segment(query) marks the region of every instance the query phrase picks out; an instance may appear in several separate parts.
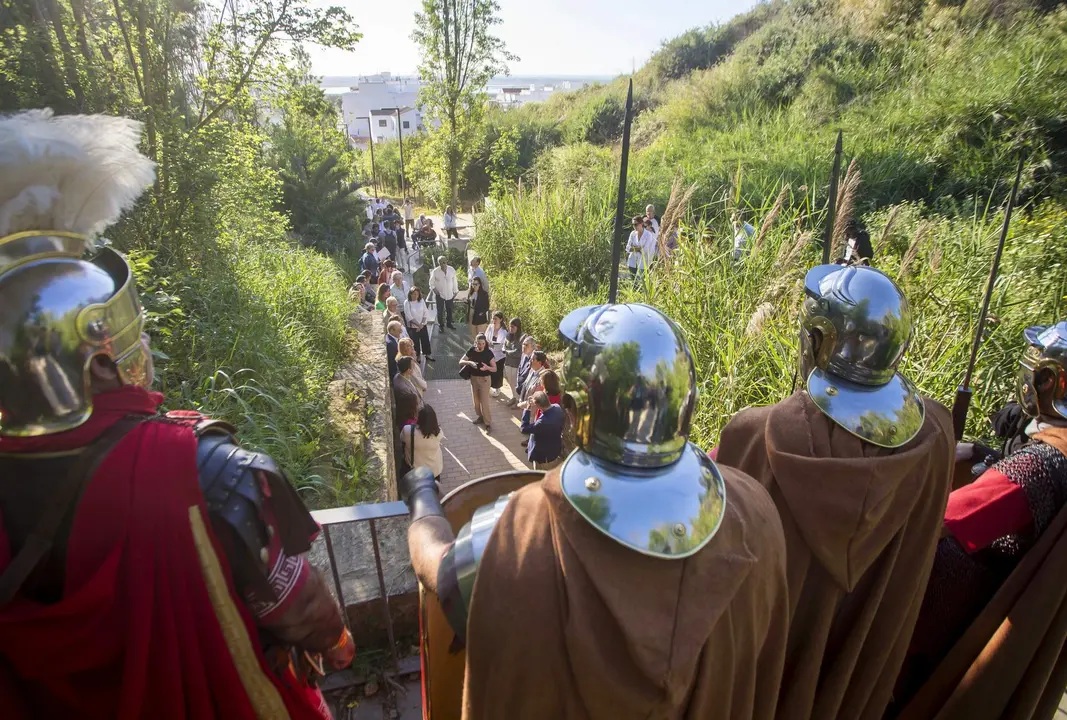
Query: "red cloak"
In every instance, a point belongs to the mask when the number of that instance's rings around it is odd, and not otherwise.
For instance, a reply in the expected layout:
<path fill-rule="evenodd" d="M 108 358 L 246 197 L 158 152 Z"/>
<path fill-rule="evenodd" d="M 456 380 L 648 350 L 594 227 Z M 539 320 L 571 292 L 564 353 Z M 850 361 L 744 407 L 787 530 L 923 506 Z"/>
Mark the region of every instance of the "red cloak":
<path fill-rule="evenodd" d="M 297 682 L 291 671 L 280 677 L 267 668 L 252 617 L 235 590 L 225 556 L 212 530 L 198 482 L 195 434 L 190 426 L 166 422 L 145 422 L 133 429 L 106 457 L 86 487 L 76 512 L 68 545 L 63 599 L 55 604 L 40 604 L 19 596 L 0 609 L 0 704 L 6 718 L 75 716 L 89 718 L 183 718 L 330 717 L 318 693 Z M 95 396 L 93 418 L 74 431 L 38 438 L 0 438 L 0 452 L 54 452 L 84 447 L 122 417 L 133 413 L 153 415 L 163 396 L 129 387 Z M 10 548 L 0 520 L 0 572 L 11 562 Z M 32 482 L 32 478 L 5 478 L 4 482 Z"/>

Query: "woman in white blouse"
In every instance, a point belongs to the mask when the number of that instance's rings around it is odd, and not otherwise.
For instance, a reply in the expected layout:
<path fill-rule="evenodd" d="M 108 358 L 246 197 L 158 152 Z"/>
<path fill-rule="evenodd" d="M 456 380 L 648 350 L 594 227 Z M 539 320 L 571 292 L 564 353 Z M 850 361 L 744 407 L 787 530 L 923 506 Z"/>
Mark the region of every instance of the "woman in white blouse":
<path fill-rule="evenodd" d="M 634 216 L 632 220 L 633 230 L 629 237 L 626 248 L 628 255 L 627 264 L 634 281 L 644 272 L 647 266 L 653 259 L 656 247 L 655 236 L 644 228 L 644 216 Z"/>
<path fill-rule="evenodd" d="M 401 439 L 404 460 L 412 467 L 428 467 L 439 482 L 443 468 L 443 454 L 440 442 L 446 438 L 441 431 L 433 407 L 425 403 L 418 413 L 416 424 L 404 427 L 401 432 Z"/>
<path fill-rule="evenodd" d="M 414 342 L 417 361 L 421 358 L 421 354 L 425 354 L 428 361 L 433 362 L 428 326 L 431 318 L 431 313 L 421 295 L 421 290 L 417 287 L 412 287 L 407 294 L 407 300 L 404 304 L 404 314 L 410 336 Z"/>
<path fill-rule="evenodd" d="M 505 355 L 504 346 L 507 341 L 508 331 L 505 325 L 505 319 L 502 311 L 493 312 L 491 325 L 486 329 L 485 333 L 489 346 L 493 353 L 497 368 L 491 377 L 490 390 L 492 396 L 497 397 L 504 381 L 504 361 Z"/>

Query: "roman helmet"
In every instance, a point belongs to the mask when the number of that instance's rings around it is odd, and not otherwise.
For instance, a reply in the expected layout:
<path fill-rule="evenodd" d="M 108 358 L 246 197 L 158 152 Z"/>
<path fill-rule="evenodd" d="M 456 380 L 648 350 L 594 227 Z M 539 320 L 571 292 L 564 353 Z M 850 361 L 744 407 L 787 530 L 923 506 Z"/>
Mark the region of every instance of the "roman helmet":
<path fill-rule="evenodd" d="M 597 529 L 621 544 L 641 553 L 664 558 L 687 557 L 702 548 L 718 530 L 725 508 L 725 486 L 715 462 L 687 439 L 697 398 L 694 363 L 681 329 L 658 310 L 643 304 L 587 306 L 565 316 L 558 331 L 568 348 L 562 369 L 564 388 L 576 406 L 576 449 L 560 468 L 562 491 L 576 510 Z"/>
<path fill-rule="evenodd" d="M 81 425 L 92 413 L 89 366 L 94 357 L 105 356 L 113 360 L 123 384 L 146 386 L 151 380 L 151 357 L 142 337 L 145 318 L 130 269 L 123 256 L 94 239 L 100 231 L 115 221 L 154 180 L 153 163 L 137 152 L 141 124 L 127 119 L 103 116 L 52 116 L 50 111 L 38 110 L 0 118 L 0 342 L 0 436 L 35 436 L 65 431 Z"/>
<path fill-rule="evenodd" d="M 1027 345 L 1020 360 L 1017 393 L 1020 404 L 1025 413 L 1032 417 L 1049 417 L 1067 420 L 1067 321 L 1062 321 L 1054 325 L 1029 327 L 1023 332 Z"/>
<path fill-rule="evenodd" d="M 800 321 L 800 371 L 810 397 L 817 407 L 838 425 L 867 442 L 886 448 L 901 447 L 913 439 L 924 424 L 925 408 L 916 386 L 896 370 L 910 342 L 912 327 L 911 311 L 905 296 L 890 278 L 878 270 L 864 266 L 819 265 L 809 270 L 804 281 L 804 298 Z"/>

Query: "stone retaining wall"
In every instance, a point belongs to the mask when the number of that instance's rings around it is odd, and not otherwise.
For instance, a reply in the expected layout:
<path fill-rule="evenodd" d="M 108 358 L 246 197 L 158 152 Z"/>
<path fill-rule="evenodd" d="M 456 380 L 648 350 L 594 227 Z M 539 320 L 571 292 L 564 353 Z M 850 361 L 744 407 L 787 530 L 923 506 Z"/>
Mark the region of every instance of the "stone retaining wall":
<path fill-rule="evenodd" d="M 356 405 L 346 411 L 362 413 L 366 428 L 365 439 L 353 438 L 357 442 L 362 441 L 370 472 L 369 481 L 376 482 L 375 501 L 384 502 L 398 499 L 395 480 L 395 443 L 392 398 L 380 313 L 359 311 L 350 316 L 350 325 L 357 333 L 359 346 L 353 358 L 339 369 L 331 386 L 331 396 L 347 405 Z M 380 597 L 369 524 L 364 522 L 332 526 L 331 537 L 346 604 L 350 606 Z M 390 596 L 411 592 L 416 584 L 407 549 L 407 517 L 379 520 L 376 525 L 386 588 Z M 313 564 L 324 573 L 330 587 L 334 585 L 324 541 L 321 536 L 313 546 L 310 557 Z"/>

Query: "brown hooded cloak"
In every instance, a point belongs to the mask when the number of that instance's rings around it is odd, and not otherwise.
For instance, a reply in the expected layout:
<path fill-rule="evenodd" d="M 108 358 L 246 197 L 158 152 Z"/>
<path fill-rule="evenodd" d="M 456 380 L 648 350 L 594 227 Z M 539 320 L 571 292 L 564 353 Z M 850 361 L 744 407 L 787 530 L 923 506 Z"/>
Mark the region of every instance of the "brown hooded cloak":
<path fill-rule="evenodd" d="M 773 406 L 746 410 L 735 416 L 723 431 L 717 461 L 748 473 L 768 489 L 780 513 L 786 539 L 790 629 L 788 649 L 778 706 L 778 718 L 820 718 L 882 718 L 917 618 L 941 527 L 954 464 L 952 423 L 947 409 L 927 398 L 925 424 L 909 444 L 891 451 L 859 440 L 821 413 L 803 391 Z"/>
<path fill-rule="evenodd" d="M 686 559 L 660 559 L 634 552 L 604 535 L 576 512 L 562 493 L 558 470 L 515 494 L 491 535 L 477 574 L 469 611 L 464 720 L 539 720 L 602 718 L 606 720 L 708 718 L 736 719 L 771 718 L 774 714 L 786 640 L 785 547 L 781 526 L 768 494 L 747 475 L 722 467 L 726 488 L 726 511 L 719 531 L 703 549 Z"/>

